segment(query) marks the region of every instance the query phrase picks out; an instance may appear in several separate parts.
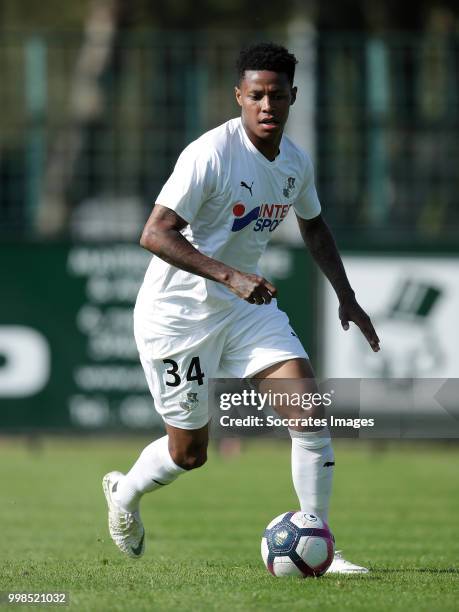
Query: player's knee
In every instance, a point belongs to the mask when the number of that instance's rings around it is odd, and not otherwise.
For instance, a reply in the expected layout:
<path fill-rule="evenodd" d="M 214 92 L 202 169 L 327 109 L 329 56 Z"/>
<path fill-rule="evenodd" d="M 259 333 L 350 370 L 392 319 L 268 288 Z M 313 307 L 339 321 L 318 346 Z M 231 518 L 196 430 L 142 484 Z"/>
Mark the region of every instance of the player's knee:
<path fill-rule="evenodd" d="M 299 425 L 303 423 L 317 421 L 325 418 L 325 412 L 322 404 L 316 406 L 312 406 L 308 409 L 304 409 L 301 407 L 289 406 L 278 408 L 276 408 L 276 412 L 281 416 L 292 420 L 298 422 Z M 307 427 L 311 427 L 310 423 Z"/>
<path fill-rule="evenodd" d="M 177 449 L 171 453 L 172 458 L 176 464 L 186 470 L 190 470 L 198 468 L 204 465 L 207 460 L 207 446 L 203 447 L 199 447 L 181 450 Z"/>
<path fill-rule="evenodd" d="M 203 452 L 195 453 L 190 454 L 186 457 L 183 465 L 184 469 L 189 470 L 195 469 L 201 467 L 206 463 L 207 459 L 207 452 L 205 449 Z"/>

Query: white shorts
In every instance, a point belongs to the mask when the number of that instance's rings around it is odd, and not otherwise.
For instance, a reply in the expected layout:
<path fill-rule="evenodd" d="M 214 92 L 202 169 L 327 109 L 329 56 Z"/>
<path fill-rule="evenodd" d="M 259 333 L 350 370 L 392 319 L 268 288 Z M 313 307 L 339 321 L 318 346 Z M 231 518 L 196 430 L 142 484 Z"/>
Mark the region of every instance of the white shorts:
<path fill-rule="evenodd" d="M 162 335 L 156 338 L 145 332 L 140 314 L 136 312 L 134 318 L 135 335 L 141 361 L 156 409 L 166 423 L 172 426 L 184 429 L 198 429 L 207 424 L 210 419 L 208 401 L 208 379 L 221 377 L 234 378 L 247 378 L 272 365 L 293 358 L 308 358 L 303 346 L 291 327 L 287 315 L 278 309 L 276 299 L 268 305 L 254 305 L 239 299 L 235 307 L 211 317 L 203 323 L 198 332 L 194 331 L 191 338 L 180 335 Z"/>

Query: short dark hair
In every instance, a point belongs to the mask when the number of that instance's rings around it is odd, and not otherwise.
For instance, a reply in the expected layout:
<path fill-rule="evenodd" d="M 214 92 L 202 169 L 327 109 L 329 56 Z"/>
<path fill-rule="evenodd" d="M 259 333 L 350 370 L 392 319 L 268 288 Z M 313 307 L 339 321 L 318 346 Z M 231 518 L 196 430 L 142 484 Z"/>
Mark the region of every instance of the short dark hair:
<path fill-rule="evenodd" d="M 245 71 L 250 70 L 266 70 L 286 73 L 291 85 L 293 84 L 295 70 L 295 66 L 298 62 L 294 55 L 288 52 L 286 48 L 271 42 L 264 42 L 255 44 L 241 50 L 236 64 L 238 73 L 239 81 L 243 80 Z"/>

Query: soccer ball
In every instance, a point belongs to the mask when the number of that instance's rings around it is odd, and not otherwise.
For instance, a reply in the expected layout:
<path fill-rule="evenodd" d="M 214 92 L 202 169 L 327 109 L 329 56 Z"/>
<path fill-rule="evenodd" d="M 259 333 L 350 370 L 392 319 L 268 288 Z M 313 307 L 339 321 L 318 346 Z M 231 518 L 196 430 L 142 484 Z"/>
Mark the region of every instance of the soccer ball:
<path fill-rule="evenodd" d="M 276 517 L 268 525 L 261 540 L 261 552 L 263 560 L 268 570 L 275 576 L 318 577 L 325 573 L 333 561 L 334 551 L 334 538 L 326 523 L 317 516 L 313 514 L 298 511 L 284 513 Z"/>

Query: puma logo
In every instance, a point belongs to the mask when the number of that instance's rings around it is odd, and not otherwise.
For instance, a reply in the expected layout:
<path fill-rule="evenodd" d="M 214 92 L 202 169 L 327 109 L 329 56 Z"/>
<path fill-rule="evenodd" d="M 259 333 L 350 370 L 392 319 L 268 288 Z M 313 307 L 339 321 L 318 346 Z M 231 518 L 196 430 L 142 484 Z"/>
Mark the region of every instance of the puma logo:
<path fill-rule="evenodd" d="M 335 464 L 335 462 L 332 462 L 328 461 L 324 463 L 323 467 L 327 467 L 334 466 Z"/>
<path fill-rule="evenodd" d="M 250 193 L 251 197 L 253 197 L 252 191 L 252 187 L 253 187 L 254 182 L 253 180 L 250 186 L 250 187 L 243 181 L 241 181 L 240 186 L 246 188 Z"/>

